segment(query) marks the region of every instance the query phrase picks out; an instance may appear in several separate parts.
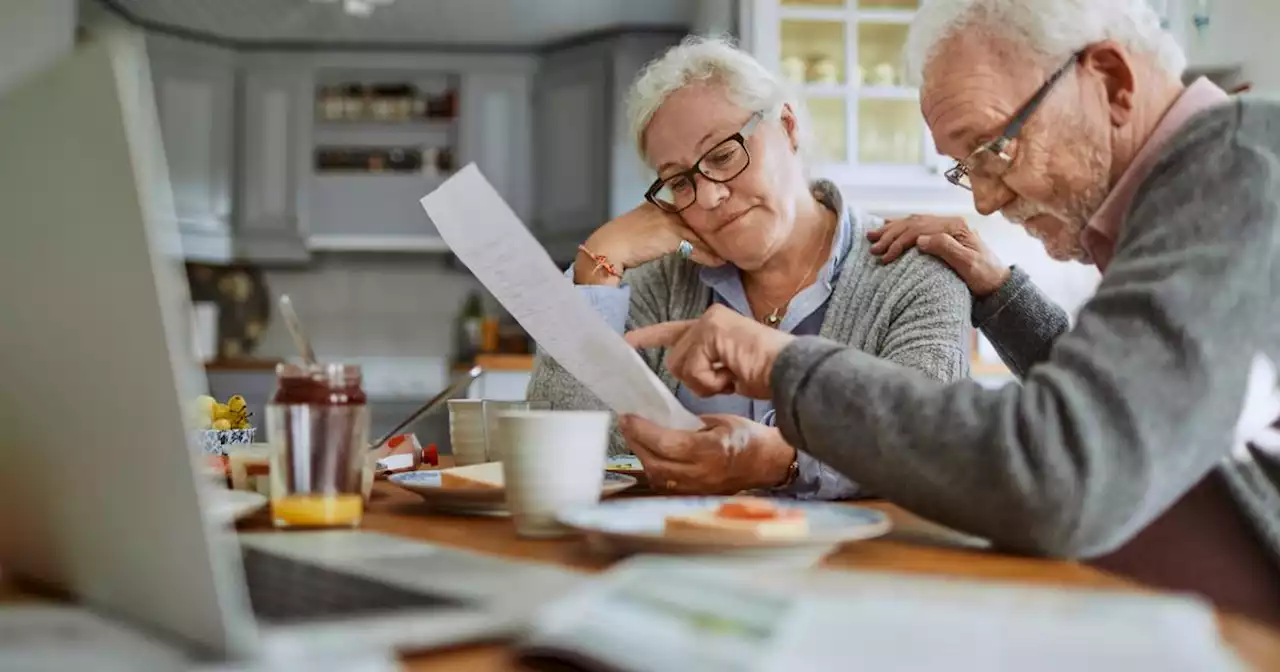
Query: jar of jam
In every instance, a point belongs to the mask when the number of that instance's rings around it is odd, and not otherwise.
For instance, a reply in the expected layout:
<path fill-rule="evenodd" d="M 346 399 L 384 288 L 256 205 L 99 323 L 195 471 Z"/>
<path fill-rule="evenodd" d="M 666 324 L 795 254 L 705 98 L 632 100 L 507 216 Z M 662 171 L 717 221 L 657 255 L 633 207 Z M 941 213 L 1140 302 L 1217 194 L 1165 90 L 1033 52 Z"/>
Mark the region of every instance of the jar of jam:
<path fill-rule="evenodd" d="M 362 477 L 368 454 L 369 415 L 366 396 L 362 388 L 362 375 L 359 366 L 333 363 L 308 367 L 284 363 L 277 367 L 277 389 L 266 409 L 269 440 L 272 445 L 270 474 L 272 519 L 277 527 L 354 527 L 360 524 L 363 512 Z"/>

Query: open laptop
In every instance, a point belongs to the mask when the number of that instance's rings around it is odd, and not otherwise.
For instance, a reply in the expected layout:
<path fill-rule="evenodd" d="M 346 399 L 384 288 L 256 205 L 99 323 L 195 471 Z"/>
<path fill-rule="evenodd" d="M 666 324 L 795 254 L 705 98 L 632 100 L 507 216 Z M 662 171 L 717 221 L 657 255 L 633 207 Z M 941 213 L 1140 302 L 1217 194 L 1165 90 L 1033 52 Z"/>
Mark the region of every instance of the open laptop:
<path fill-rule="evenodd" d="M 580 582 L 579 576 L 553 567 L 521 564 L 384 535 L 354 531 L 236 534 L 205 513 L 217 486 L 201 474 L 183 410 L 201 391 L 199 367 L 191 347 L 187 286 L 143 41 L 124 29 L 96 35 L 60 63 L 0 97 L 0 572 L 67 590 L 95 611 L 176 642 L 206 661 L 259 660 L 275 651 L 368 647 L 414 649 L 514 635 L 531 611 Z"/>

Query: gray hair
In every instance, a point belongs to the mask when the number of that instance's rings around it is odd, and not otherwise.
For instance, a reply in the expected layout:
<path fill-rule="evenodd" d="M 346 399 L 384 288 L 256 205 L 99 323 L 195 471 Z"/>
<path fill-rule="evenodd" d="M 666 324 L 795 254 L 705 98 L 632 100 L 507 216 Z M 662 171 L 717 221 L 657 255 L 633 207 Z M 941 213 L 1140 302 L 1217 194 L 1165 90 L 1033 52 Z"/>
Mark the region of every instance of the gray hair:
<path fill-rule="evenodd" d="M 808 120 L 807 113 L 800 100 L 783 80 L 748 53 L 737 48 L 730 38 L 690 36 L 645 66 L 631 87 L 626 102 L 628 129 L 641 158 L 647 161 L 644 146 L 645 133 L 655 113 L 670 95 L 692 84 L 706 82 L 723 86 L 730 101 L 746 110 L 776 113 L 785 105 L 790 105 L 796 117 L 799 145 L 802 150 L 807 146 Z"/>
<path fill-rule="evenodd" d="M 1161 27 L 1159 18 L 1147 0 L 924 0 L 910 28 L 905 53 L 908 78 L 917 85 L 922 82 L 924 70 L 939 44 L 961 30 L 975 30 L 992 37 L 1005 38 L 1031 49 L 1048 66 L 1091 44 L 1112 39 L 1134 54 L 1145 54 L 1172 77 L 1180 78 L 1186 66 L 1186 55 L 1169 32 Z"/>

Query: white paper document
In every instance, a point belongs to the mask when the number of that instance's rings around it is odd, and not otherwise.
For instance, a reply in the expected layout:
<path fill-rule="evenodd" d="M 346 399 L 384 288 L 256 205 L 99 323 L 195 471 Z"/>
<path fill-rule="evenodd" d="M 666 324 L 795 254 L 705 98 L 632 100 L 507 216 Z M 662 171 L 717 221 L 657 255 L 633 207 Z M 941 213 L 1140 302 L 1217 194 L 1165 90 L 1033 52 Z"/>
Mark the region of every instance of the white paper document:
<path fill-rule="evenodd" d="M 635 414 L 672 429 L 697 429 L 703 426 L 701 420 L 684 408 L 626 341 L 611 329 L 563 273 L 474 164 L 469 164 L 420 201 L 448 246 L 545 351 L 617 413 Z"/>

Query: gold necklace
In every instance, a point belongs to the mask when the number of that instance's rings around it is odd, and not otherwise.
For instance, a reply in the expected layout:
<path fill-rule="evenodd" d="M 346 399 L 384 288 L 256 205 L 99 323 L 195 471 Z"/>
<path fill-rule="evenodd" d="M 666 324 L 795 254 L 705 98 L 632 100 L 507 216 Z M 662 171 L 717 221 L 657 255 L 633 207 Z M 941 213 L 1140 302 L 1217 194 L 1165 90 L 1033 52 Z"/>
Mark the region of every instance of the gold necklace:
<path fill-rule="evenodd" d="M 782 306 L 778 305 L 770 305 L 772 311 L 761 320 L 764 324 L 777 329 L 786 313 L 780 313 Z M 800 290 L 804 288 L 805 284 L 811 275 L 817 271 L 826 261 L 821 254 L 818 255 L 819 261 L 817 265 L 810 268 L 800 282 L 786 300 L 786 305 L 790 302 Z M 826 241 L 820 249 L 826 249 Z"/>

